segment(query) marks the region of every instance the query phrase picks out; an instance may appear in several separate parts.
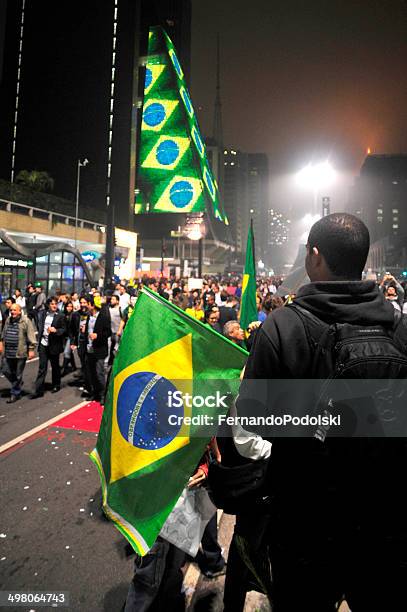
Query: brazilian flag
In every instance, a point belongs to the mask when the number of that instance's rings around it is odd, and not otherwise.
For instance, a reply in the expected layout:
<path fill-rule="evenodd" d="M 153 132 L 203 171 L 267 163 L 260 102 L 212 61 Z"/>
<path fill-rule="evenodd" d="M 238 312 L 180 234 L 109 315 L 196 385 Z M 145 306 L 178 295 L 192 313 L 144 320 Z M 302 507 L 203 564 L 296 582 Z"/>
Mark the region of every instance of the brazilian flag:
<path fill-rule="evenodd" d="M 256 300 L 256 278 L 255 259 L 254 242 L 253 225 L 252 221 L 249 228 L 246 251 L 246 256 L 242 288 L 241 306 L 240 315 L 240 322 L 241 328 L 245 330 L 250 323 L 258 319 Z"/>
<path fill-rule="evenodd" d="M 205 403 L 212 405 L 217 391 L 220 397 L 236 395 L 239 387 L 239 375 L 247 357 L 247 352 L 151 291 L 143 289 L 125 329 L 118 353 L 115 359 L 96 448 L 90 455 L 98 469 L 102 485 L 104 511 L 140 555 L 145 555 L 154 543 L 163 525 L 196 467 L 218 425 L 217 415 L 227 413 L 227 407 L 208 407 Z M 208 426 L 202 422 L 206 415 Z"/>

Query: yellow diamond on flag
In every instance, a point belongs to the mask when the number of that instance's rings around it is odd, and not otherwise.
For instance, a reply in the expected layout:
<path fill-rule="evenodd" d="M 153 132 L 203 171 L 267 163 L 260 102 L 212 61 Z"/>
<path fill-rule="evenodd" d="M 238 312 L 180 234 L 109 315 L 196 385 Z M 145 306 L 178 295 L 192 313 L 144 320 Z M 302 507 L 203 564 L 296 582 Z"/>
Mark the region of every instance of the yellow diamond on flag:
<path fill-rule="evenodd" d="M 132 474 L 158 461 L 188 444 L 190 427 L 181 422 L 174 425 L 169 417 L 176 411 L 169 406 L 169 394 L 179 390 L 183 394 L 192 392 L 193 369 L 192 364 L 192 334 L 187 334 L 181 338 L 148 355 L 119 372 L 114 380 L 113 393 L 113 412 L 111 442 L 111 470 L 110 483 Z M 185 405 L 182 409 L 182 416 L 191 416 L 193 410 Z"/>
<path fill-rule="evenodd" d="M 143 130 L 160 131 L 174 111 L 179 102 L 178 100 L 167 100 L 150 98 L 144 105 L 141 128 Z"/>
<path fill-rule="evenodd" d="M 142 165 L 143 168 L 148 168 L 168 170 L 172 170 L 177 167 L 178 164 L 190 145 L 190 138 L 173 136 L 160 136 L 160 137 L 155 145 L 151 150 Z"/>

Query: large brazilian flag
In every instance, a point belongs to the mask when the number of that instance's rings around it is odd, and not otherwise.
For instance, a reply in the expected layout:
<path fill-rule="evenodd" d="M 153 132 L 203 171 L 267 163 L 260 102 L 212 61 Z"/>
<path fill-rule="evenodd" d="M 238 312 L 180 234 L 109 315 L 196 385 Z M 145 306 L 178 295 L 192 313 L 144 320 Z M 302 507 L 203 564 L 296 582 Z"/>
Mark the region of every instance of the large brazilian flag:
<path fill-rule="evenodd" d="M 193 405 L 198 396 L 206 398 L 217 394 L 235 397 L 239 386 L 239 374 L 246 361 L 247 353 L 207 326 L 192 318 L 153 292 L 143 289 L 125 329 L 118 353 L 115 359 L 96 448 L 90 455 L 98 469 L 102 485 L 104 511 L 140 555 L 145 555 L 154 543 L 163 525 L 199 462 L 212 435 L 216 433 L 217 415 L 226 413 L 228 409 Z M 204 426 L 202 418 L 213 417 L 213 426 Z M 200 424 L 190 424 L 186 417 L 199 417 Z M 175 395 L 177 390 L 183 401 Z M 176 396 L 178 401 L 168 400 Z M 187 398 L 194 396 L 194 402 Z"/>
<path fill-rule="evenodd" d="M 207 158 L 205 144 L 201 135 L 197 119 L 184 77 L 183 71 L 173 44 L 163 28 L 157 27 L 150 28 L 145 78 L 140 140 L 139 163 L 137 167 L 135 213 L 193 213 L 211 209 L 216 219 L 229 224 L 219 198 L 219 191 Z"/>

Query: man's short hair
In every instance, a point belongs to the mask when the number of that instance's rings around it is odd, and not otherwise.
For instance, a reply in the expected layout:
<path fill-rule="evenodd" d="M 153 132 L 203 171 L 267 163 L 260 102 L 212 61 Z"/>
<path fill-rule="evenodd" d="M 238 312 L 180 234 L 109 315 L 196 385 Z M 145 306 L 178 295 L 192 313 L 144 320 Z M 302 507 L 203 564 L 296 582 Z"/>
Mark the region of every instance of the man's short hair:
<path fill-rule="evenodd" d="M 55 296 L 50 296 L 46 301 L 46 306 L 49 307 L 49 305 L 53 302 L 57 303 L 58 305 L 58 298 Z"/>
<path fill-rule="evenodd" d="M 224 336 L 229 337 L 231 331 L 233 327 L 237 326 L 240 327 L 240 324 L 235 320 L 230 320 L 225 323 L 223 329 L 223 334 Z"/>
<path fill-rule="evenodd" d="M 364 223 L 356 216 L 345 213 L 333 213 L 322 218 L 313 225 L 309 233 L 308 242 L 309 249 L 316 247 L 323 256 L 332 274 L 338 277 L 351 278 L 360 278 L 367 259 L 370 243 L 369 231 Z"/>

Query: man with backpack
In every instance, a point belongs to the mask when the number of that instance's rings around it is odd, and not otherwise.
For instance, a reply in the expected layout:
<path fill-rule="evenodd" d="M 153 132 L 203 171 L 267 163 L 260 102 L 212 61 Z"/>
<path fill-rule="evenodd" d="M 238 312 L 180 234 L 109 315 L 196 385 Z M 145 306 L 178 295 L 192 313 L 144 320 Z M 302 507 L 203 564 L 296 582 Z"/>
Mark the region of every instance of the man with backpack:
<path fill-rule="evenodd" d="M 291 306 L 278 309 L 266 320 L 258 331 L 247 363 L 237 406 L 238 415 L 247 414 L 264 402 L 252 389 L 268 387 L 267 411 L 275 400 L 280 414 L 291 404 L 291 412 L 298 412 L 304 384 L 316 389 L 321 402 L 303 404 L 326 416 L 334 413 L 342 418 L 341 427 L 281 430 L 269 426 L 265 437 L 272 442 L 266 488 L 271 500 L 268 541 L 273 583 L 273 612 L 291 612 L 298 609 L 325 612 L 335 609 L 345 599 L 353 612 L 404 609 L 407 592 L 407 507 L 404 489 L 407 449 L 405 428 L 407 407 L 402 380 L 407 378 L 407 337 L 405 320 L 382 295 L 374 281 L 360 281 L 369 249 L 369 232 L 359 218 L 343 213 L 335 213 L 322 218 L 311 228 L 307 245 L 306 269 L 311 282 L 300 289 Z M 334 395 L 350 378 L 355 396 L 343 404 Z M 383 388 L 384 411 L 376 404 Z M 395 382 L 402 401 L 397 403 Z M 366 380 L 371 391 L 366 398 Z"/>

